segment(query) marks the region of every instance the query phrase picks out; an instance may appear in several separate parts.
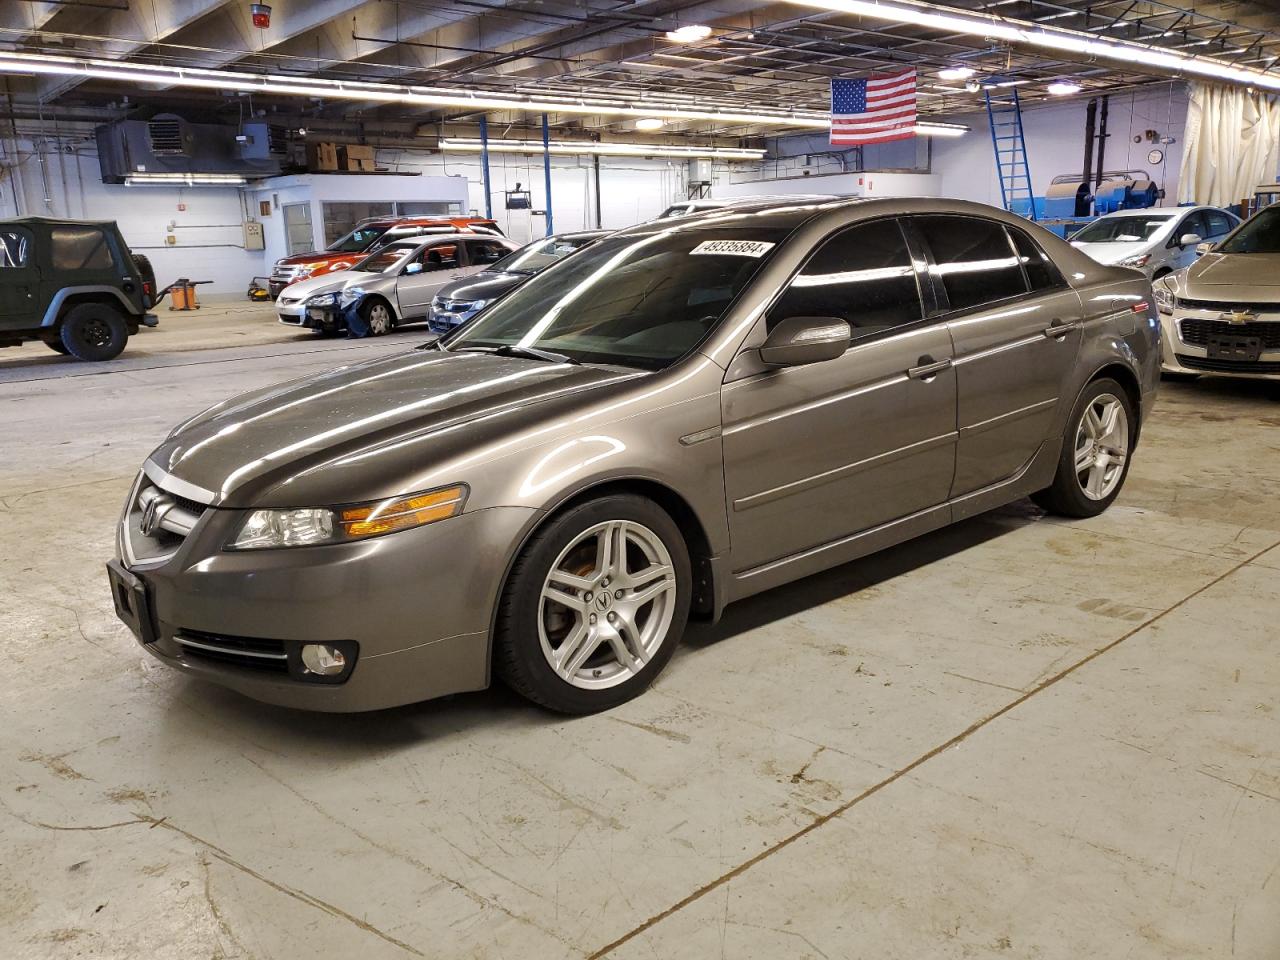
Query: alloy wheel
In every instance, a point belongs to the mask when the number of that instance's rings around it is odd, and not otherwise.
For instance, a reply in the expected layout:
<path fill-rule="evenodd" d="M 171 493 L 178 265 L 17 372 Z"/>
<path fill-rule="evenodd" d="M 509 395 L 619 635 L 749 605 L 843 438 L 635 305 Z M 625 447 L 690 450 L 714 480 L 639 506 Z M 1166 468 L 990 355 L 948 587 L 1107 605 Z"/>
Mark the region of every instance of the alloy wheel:
<path fill-rule="evenodd" d="M 1127 414 L 1123 404 L 1114 394 L 1104 393 L 1096 397 L 1086 406 L 1077 428 L 1074 450 L 1074 464 L 1077 480 L 1084 495 L 1093 500 L 1104 500 L 1114 491 L 1122 480 L 1129 451 L 1130 434 Z"/>
<path fill-rule="evenodd" d="M 671 556 L 661 538 L 646 526 L 633 521 L 613 520 L 599 523 L 582 532 L 563 549 L 545 578 L 538 607 L 538 627 L 541 649 L 549 665 L 562 680 L 581 689 L 602 689 L 620 685 L 643 670 L 666 640 L 676 606 L 676 575 Z"/>

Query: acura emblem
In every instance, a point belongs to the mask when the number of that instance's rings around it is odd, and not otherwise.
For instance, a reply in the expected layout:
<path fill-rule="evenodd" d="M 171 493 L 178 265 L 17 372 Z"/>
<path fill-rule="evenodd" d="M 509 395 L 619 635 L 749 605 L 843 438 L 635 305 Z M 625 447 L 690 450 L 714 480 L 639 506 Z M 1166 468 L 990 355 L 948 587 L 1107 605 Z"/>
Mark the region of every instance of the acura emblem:
<path fill-rule="evenodd" d="M 1236 310 L 1222 315 L 1222 319 L 1231 324 L 1238 325 L 1242 325 L 1256 320 L 1257 315 L 1251 312 L 1244 310 Z"/>
<path fill-rule="evenodd" d="M 162 497 L 158 496 L 150 499 L 143 507 L 139 525 L 140 532 L 145 536 L 151 536 L 174 504 Z"/>

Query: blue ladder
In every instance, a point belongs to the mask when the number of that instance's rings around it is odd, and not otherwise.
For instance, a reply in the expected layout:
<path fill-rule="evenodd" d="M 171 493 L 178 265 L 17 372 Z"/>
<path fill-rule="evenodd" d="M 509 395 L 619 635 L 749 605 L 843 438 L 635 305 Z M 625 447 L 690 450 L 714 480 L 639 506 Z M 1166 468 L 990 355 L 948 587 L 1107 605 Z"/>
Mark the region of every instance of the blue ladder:
<path fill-rule="evenodd" d="M 985 96 L 1003 208 L 1032 220 L 1037 220 L 1019 99 L 1016 86 L 1001 90 L 985 89 Z"/>

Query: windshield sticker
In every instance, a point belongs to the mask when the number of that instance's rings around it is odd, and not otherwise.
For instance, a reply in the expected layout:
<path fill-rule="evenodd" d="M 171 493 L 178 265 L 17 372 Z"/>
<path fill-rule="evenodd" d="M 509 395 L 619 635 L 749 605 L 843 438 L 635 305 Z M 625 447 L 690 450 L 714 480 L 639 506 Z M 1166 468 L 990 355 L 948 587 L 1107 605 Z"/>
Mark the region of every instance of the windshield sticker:
<path fill-rule="evenodd" d="M 771 242 L 744 240 L 715 240 L 713 241 L 704 241 L 690 251 L 690 255 L 726 255 L 759 258 L 776 245 Z"/>

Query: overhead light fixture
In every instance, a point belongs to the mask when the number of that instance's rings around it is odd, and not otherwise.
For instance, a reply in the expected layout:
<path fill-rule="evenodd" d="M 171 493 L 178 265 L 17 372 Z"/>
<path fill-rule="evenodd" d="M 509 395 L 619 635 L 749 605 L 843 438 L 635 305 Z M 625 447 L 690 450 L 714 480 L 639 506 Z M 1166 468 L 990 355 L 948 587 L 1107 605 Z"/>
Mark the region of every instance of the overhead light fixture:
<path fill-rule="evenodd" d="M 1280 90 L 1280 76 L 1253 69 L 1238 67 L 1221 60 L 1154 47 L 1131 41 L 1110 39 L 1063 27 L 1049 27 L 1026 21 L 932 5 L 914 0 L 787 0 L 796 5 L 869 18 L 885 22 L 924 27 L 944 32 L 1073 54 L 1084 58 L 1117 61 L 1139 69 L 1151 69 L 1257 87 L 1269 90 Z"/>
<path fill-rule="evenodd" d="M 665 36 L 670 41 L 680 43 L 694 43 L 708 38 L 712 33 L 712 28 L 705 25 L 687 25 L 666 32 Z"/>
<path fill-rule="evenodd" d="M 553 141 L 546 146 L 549 153 L 560 155 L 587 155 L 700 159 L 705 158 L 721 160 L 761 160 L 766 152 L 763 148 L 742 148 L 710 147 L 655 144 L 607 143 L 592 141 Z M 488 152 L 521 153 L 543 153 L 544 145 L 541 140 L 490 140 L 487 145 Z M 438 141 L 441 151 L 460 152 L 480 152 L 484 145 L 479 138 L 458 138 L 446 137 Z"/>
<path fill-rule="evenodd" d="M 175 185 L 198 186 L 231 185 L 244 185 L 248 182 L 245 176 L 231 174 L 163 172 L 165 173 L 135 173 L 126 175 L 125 184 L 130 186 L 139 185 Z"/>
<path fill-rule="evenodd" d="M 938 71 L 938 77 L 945 80 L 963 80 L 974 75 L 976 71 L 971 68 L 962 66 L 946 68 Z"/>
<path fill-rule="evenodd" d="M 1048 85 L 1046 89 L 1049 94 L 1056 96 L 1066 96 L 1075 94 L 1080 92 L 1082 88 L 1079 84 L 1065 81 L 1057 81 Z"/>
<path fill-rule="evenodd" d="M 970 131 L 970 127 L 966 125 L 933 121 L 919 121 L 914 128 L 916 135 L 925 136 L 959 137 Z"/>
<path fill-rule="evenodd" d="M 666 125 L 664 120 L 660 118 L 649 117 L 636 120 L 634 125 L 635 129 L 643 131 L 652 131 L 661 129 Z"/>
<path fill-rule="evenodd" d="M 162 86 L 384 103 L 396 103 L 470 110 L 517 110 L 677 120 L 703 120 L 731 124 L 755 124 L 812 129 L 828 129 L 829 115 L 813 111 L 756 111 L 702 108 L 691 98 L 676 102 L 641 97 L 631 100 L 601 96 L 581 97 L 478 91 L 471 89 L 436 87 L 270 75 L 213 69 L 177 67 L 5 51 L 0 51 L 0 74 L 18 73 L 86 77 Z"/>

